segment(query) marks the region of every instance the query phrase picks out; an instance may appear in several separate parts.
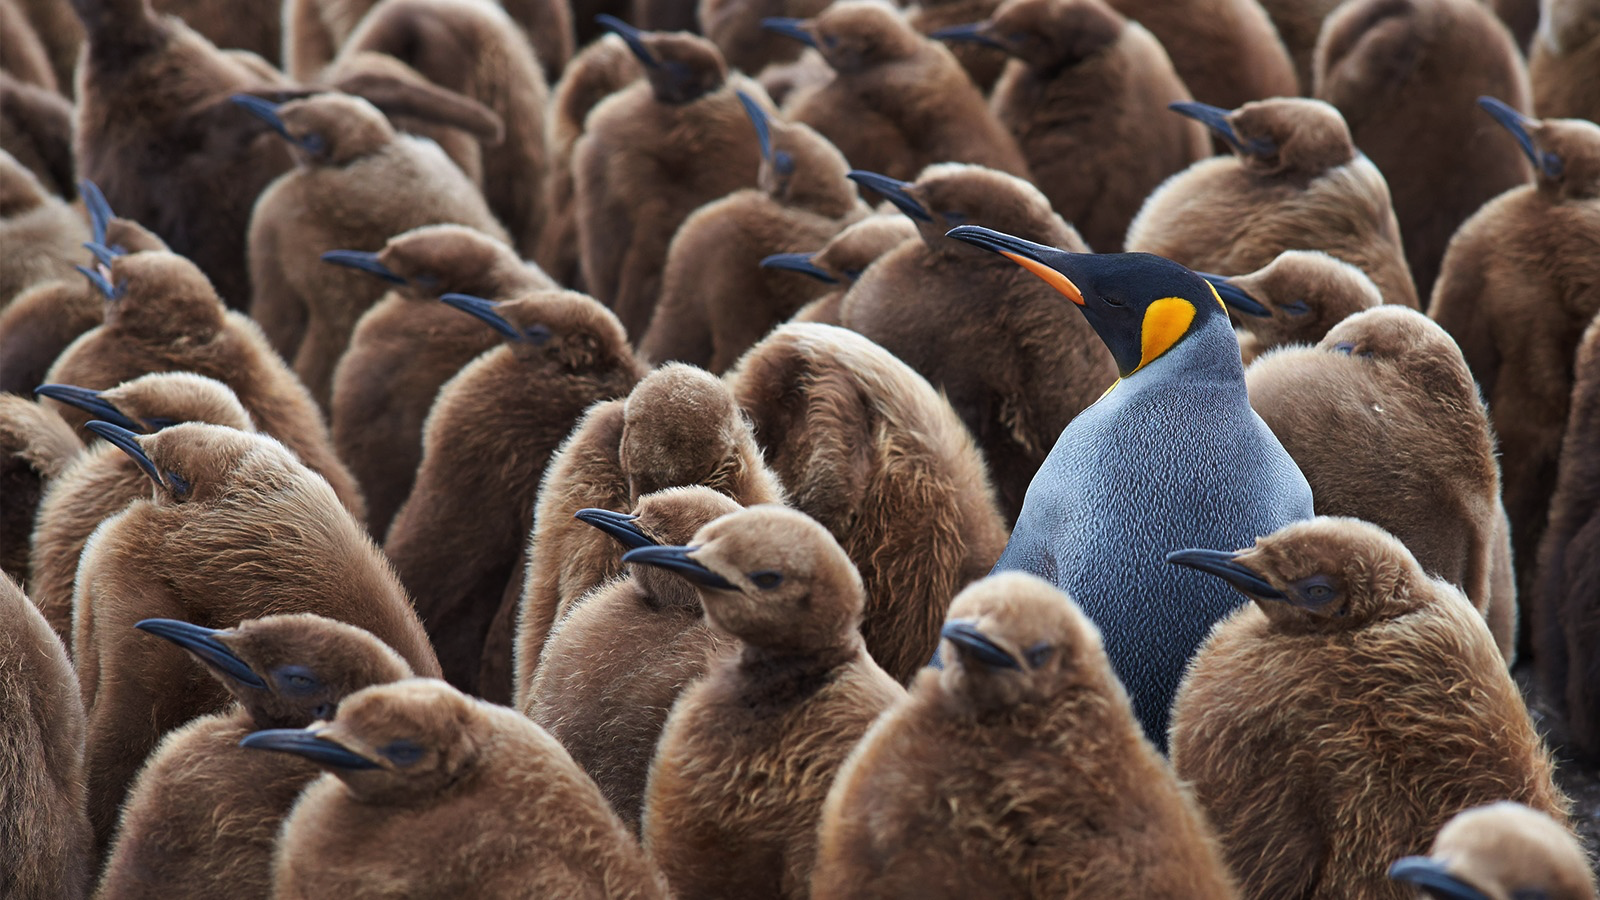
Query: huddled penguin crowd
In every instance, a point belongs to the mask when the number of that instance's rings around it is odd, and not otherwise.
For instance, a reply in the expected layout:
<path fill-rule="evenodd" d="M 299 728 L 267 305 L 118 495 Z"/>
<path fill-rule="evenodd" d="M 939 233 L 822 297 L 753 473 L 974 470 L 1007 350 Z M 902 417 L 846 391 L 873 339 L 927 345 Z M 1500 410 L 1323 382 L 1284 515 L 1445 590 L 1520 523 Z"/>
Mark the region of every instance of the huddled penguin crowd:
<path fill-rule="evenodd" d="M 1197 898 L 1223 900 L 1596 900 L 1596 799 L 1567 792 L 1600 779 L 1600 16 L 1597 0 L 0 0 L 0 900 L 483 898 Z"/>

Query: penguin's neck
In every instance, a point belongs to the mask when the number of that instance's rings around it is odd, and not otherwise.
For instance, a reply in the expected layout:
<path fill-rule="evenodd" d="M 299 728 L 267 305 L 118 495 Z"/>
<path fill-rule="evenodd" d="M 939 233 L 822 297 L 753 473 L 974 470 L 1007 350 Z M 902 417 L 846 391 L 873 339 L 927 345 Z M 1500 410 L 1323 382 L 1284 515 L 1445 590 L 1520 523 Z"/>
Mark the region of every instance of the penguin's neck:
<path fill-rule="evenodd" d="M 1158 388 L 1165 391 L 1191 386 L 1197 390 L 1231 389 L 1243 394 L 1245 389 L 1242 359 L 1237 338 L 1225 315 L 1209 316 L 1164 354 L 1119 381 L 1110 394 L 1121 392 L 1137 393 L 1149 388 Z"/>

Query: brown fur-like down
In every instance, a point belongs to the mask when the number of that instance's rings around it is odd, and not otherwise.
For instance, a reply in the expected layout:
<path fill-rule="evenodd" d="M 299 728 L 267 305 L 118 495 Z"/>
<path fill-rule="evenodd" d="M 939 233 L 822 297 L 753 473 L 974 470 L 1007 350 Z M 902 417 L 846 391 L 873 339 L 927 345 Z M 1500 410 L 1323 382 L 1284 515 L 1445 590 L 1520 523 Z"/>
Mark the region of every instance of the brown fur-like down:
<path fill-rule="evenodd" d="M 1313 84 L 1313 63 L 1315 47 L 1324 21 L 1343 0 L 1257 0 L 1269 16 L 1293 63 L 1298 82 L 1308 92 Z"/>
<path fill-rule="evenodd" d="M 608 96 L 591 110 L 572 152 L 574 196 L 581 267 L 585 285 L 596 298 L 615 311 L 630 336 L 642 337 L 655 308 L 669 244 L 681 224 L 694 210 L 737 189 L 755 185 L 761 157 L 756 135 L 734 91 L 760 96 L 760 88 L 742 75 L 729 76 L 720 54 L 711 42 L 688 34 L 645 34 L 639 38 L 657 66 L 645 65 L 645 79 Z"/>
<path fill-rule="evenodd" d="M 1536 897 L 1551 900 L 1593 900 L 1597 896 L 1593 872 L 1583 847 L 1569 830 L 1545 814 L 1518 803 L 1501 801 L 1469 809 L 1454 816 L 1439 832 L 1428 856 L 1441 872 L 1488 897 Z"/>
<path fill-rule="evenodd" d="M 329 403 L 333 371 L 360 316 L 384 295 L 383 284 L 359 272 L 320 263 L 321 253 L 337 249 L 378 251 L 390 237 L 421 225 L 450 222 L 471 226 L 503 241 L 506 237 L 476 189 L 435 143 L 397 133 L 381 112 L 361 98 L 329 93 L 285 104 L 277 110 L 292 140 L 314 142 L 317 153 L 296 146 L 297 167 L 269 186 L 257 202 L 250 224 L 251 313 L 280 353 L 292 360 L 296 373 L 324 409 Z"/>
<path fill-rule="evenodd" d="M 409 495 L 422 455 L 423 424 L 442 386 L 466 364 L 501 341 L 494 331 L 438 301 L 444 293 L 463 293 L 498 301 L 556 285 L 535 266 L 522 262 L 508 246 L 479 231 L 460 225 L 431 225 L 394 236 L 375 257 L 377 262 L 405 282 L 395 287 L 359 319 L 333 376 L 329 419 L 335 448 L 360 483 L 367 502 L 369 531 L 381 540 L 398 509 Z"/>
<path fill-rule="evenodd" d="M 1356 517 L 1376 524 L 1400 539 L 1426 572 L 1461 589 L 1478 612 L 1487 614 L 1493 594 L 1494 557 L 1499 545 L 1500 481 L 1489 417 L 1459 349 L 1447 333 L 1420 313 L 1399 307 L 1382 307 L 1355 314 L 1333 328 L 1315 347 L 1289 347 L 1262 357 L 1246 371 L 1252 406 L 1282 442 L 1310 483 L 1317 515 Z M 1495 632 L 1496 644 L 1509 656 L 1515 635 Z M 1512 616 L 1500 615 L 1501 624 L 1511 625 Z"/>
<path fill-rule="evenodd" d="M 66 203 L 48 192 L 33 173 L 4 150 L 0 150 L 0 242 L 6 249 L 0 257 L 0 311 L 22 292 L 39 283 L 73 276 L 73 266 L 85 256 L 80 244 L 91 236 L 82 216 Z"/>
<path fill-rule="evenodd" d="M 71 651 L 74 584 L 82 551 L 99 523 L 122 511 L 130 502 L 150 495 L 150 484 L 146 475 L 128 455 L 107 442 L 97 441 L 48 483 L 35 517 L 30 553 L 29 596 Z M 255 430 L 248 414 L 228 386 L 208 377 L 186 372 L 166 372 L 144 375 L 100 393 L 99 399 L 139 426 L 136 430 L 149 433 L 180 422 L 203 422 L 248 431 Z"/>
<path fill-rule="evenodd" d="M 1401 542 L 1371 524 L 1352 519 L 1321 517 L 1289 526 L 1233 556 L 1233 563 L 1265 581 L 1286 599 L 1257 599 L 1220 622 L 1194 659 L 1174 703 L 1171 756 L 1178 776 L 1189 783 L 1218 835 L 1244 896 L 1402 900 L 1406 889 L 1387 880 L 1386 867 L 1399 856 L 1424 852 L 1440 827 L 1456 812 L 1492 800 L 1513 799 L 1565 821 L 1567 800 L 1552 782 L 1552 764 L 1483 619 L 1456 588 L 1427 576 Z"/>
<path fill-rule="evenodd" d="M 1600 84 L 1596 80 L 1596 72 L 1600 70 L 1600 6 L 1593 0 L 1548 0 L 1540 27 L 1531 44 L 1529 66 L 1534 112 L 1544 118 L 1576 118 L 1594 121 L 1600 117 Z"/>
<path fill-rule="evenodd" d="M 808 262 L 832 281 L 826 283 L 831 289 L 796 312 L 791 321 L 838 325 L 843 298 L 850 288 L 873 262 L 907 240 L 919 240 L 916 223 L 896 211 L 871 215 L 843 229 L 819 250 L 809 256 Z"/>
<path fill-rule="evenodd" d="M 18 6 L 24 13 L 50 59 L 59 92 L 69 98 L 74 97 L 74 71 L 84 40 L 84 31 L 70 3 L 63 0 L 18 0 Z"/>
<path fill-rule="evenodd" d="M 1493 96 L 1526 113 L 1532 110 L 1527 70 L 1508 30 L 1481 0 L 1357 0 L 1345 3 L 1327 18 L 1316 52 L 1315 96 L 1340 108 L 1356 143 L 1387 177 L 1418 296 L 1430 296 L 1451 234 L 1486 201 L 1528 179 L 1529 167 L 1516 147 L 1474 103 L 1479 96 Z M 1388 302 L 1396 302 L 1380 280 Z"/>
<path fill-rule="evenodd" d="M 0 493 L 5 499 L 0 505 L 0 571 L 24 583 L 30 576 L 29 541 L 35 527 L 36 511 L 51 479 L 59 476 L 85 448 L 68 424 L 48 405 L 36 404 L 21 396 L 0 393 Z"/>
<path fill-rule="evenodd" d="M 1379 288 L 1386 302 L 1420 309 L 1387 184 L 1377 166 L 1358 150 L 1338 110 L 1320 101 L 1290 98 L 1249 103 L 1227 115 L 1229 124 L 1245 148 L 1232 156 L 1203 160 L 1168 180 L 1149 197 L 1130 226 L 1125 248 L 1165 256 L 1195 270 L 1237 276 L 1265 267 L 1285 249 L 1319 250 L 1359 267 Z M 1259 138 L 1276 150 L 1266 155 L 1247 150 Z"/>
<path fill-rule="evenodd" d="M 622 570 L 614 542 L 572 516 L 581 508 L 632 509 L 644 495 L 675 486 L 703 485 L 729 497 L 741 506 L 784 502 L 784 491 L 776 476 L 767 468 L 749 422 L 741 412 L 727 384 L 708 373 L 685 364 L 668 364 L 648 374 L 624 399 L 593 405 L 551 459 L 541 484 L 526 553 L 527 571 L 517 615 L 516 658 L 516 695 L 520 706 L 530 687 L 549 633 L 581 597 Z"/>
<path fill-rule="evenodd" d="M 511 698 L 510 623 L 506 622 L 503 668 L 493 684 L 479 684 L 485 645 L 501 607 L 521 593 L 523 540 L 531 530 L 540 481 L 550 457 L 590 405 L 627 394 L 643 374 L 615 317 L 589 297 L 572 292 L 547 290 L 497 304 L 491 313 L 518 335 L 474 360 L 443 386 L 424 426 L 423 457 L 411 495 L 395 516 L 384 550 L 394 563 L 438 649 L 445 676 L 459 687 L 502 702 Z"/>
<path fill-rule="evenodd" d="M 822 523 L 835 537 L 859 570 L 867 597 L 860 630 L 869 652 L 886 673 L 905 684 L 932 658 L 947 605 L 959 590 L 991 570 L 1008 537 L 980 451 L 950 404 L 908 365 L 855 332 L 824 325 L 791 323 L 753 348 L 728 378 L 740 405 L 750 417 L 768 461 L 789 491 L 789 503 Z"/>
<path fill-rule="evenodd" d="M 1317 343 L 1334 326 L 1355 313 L 1381 305 L 1384 299 L 1376 285 L 1359 268 L 1320 251 L 1286 250 L 1258 271 L 1227 278 L 1227 285 L 1245 294 L 1266 310 L 1265 316 L 1229 307 L 1241 328 L 1239 335 L 1243 360 L 1246 366 L 1267 351 L 1286 345 Z"/>
<path fill-rule="evenodd" d="M 485 142 L 482 149 L 483 191 L 490 209 L 511 236 L 511 243 L 524 256 L 533 255 L 546 214 L 545 190 L 547 159 L 545 121 L 548 92 L 545 77 L 524 34 L 498 4 L 484 0 L 384 0 L 369 13 L 350 36 L 340 56 L 372 51 L 394 55 L 436 84 L 476 100 L 498 115 L 504 125 L 503 140 Z M 407 190 L 400 195 L 414 201 Z"/>
<path fill-rule="evenodd" d="M 1203 815 L 1134 719 L 1129 699 L 1106 660 L 1097 629 L 1065 594 L 1035 576 L 1012 572 L 978 581 L 953 599 L 948 628 L 962 629 L 944 650 L 945 669 L 920 674 L 909 697 L 886 713 L 855 749 L 836 780 L 824 807 L 814 897 L 1210 898 L 1228 900 L 1237 894 Z M 957 641 L 976 633 L 999 652 L 988 662 Z"/>
<path fill-rule="evenodd" d="M 1546 525 L 1573 384 L 1572 364 L 1584 328 L 1600 308 L 1600 274 L 1587 262 L 1600 252 L 1600 126 L 1575 120 L 1530 120 L 1527 128 L 1539 151 L 1561 159 L 1559 176 L 1540 175 L 1534 184 L 1514 188 L 1487 204 L 1462 226 L 1446 253 L 1429 314 L 1456 339 L 1488 403 L 1500 442 L 1504 500 L 1510 518 L 1516 568 L 1529 595 L 1540 538 Z M 1537 630 L 1545 612 L 1536 593 L 1530 611 Z M 1502 132 L 1499 139 L 1516 149 L 1516 142 Z"/>
<path fill-rule="evenodd" d="M 762 28 L 761 19 L 771 17 L 803 18 L 820 13 L 832 0 L 698 0 L 697 17 L 701 32 L 717 46 L 730 67 L 754 76 L 770 65 L 792 62 L 800 56 L 804 46 L 788 38 Z"/>
<path fill-rule="evenodd" d="M 304 788 L 321 773 L 313 763 L 289 755 L 264 753 L 239 746 L 240 740 L 258 729 L 302 728 L 331 717 L 345 697 L 369 685 L 390 683 L 413 676 L 408 664 L 391 649 L 363 629 L 317 615 L 301 613 L 249 620 L 208 637 L 253 673 L 261 685 L 248 684 L 192 653 L 237 701 L 231 709 L 198 719 L 167 735 L 133 784 L 96 897 L 102 900 L 155 900 L 175 896 L 268 900 L 272 896 L 273 856 L 279 827 Z"/>
<path fill-rule="evenodd" d="M 76 187 L 73 183 L 72 134 L 73 109 L 71 103 L 56 92 L 18 81 L 5 71 L 0 70 L 0 150 L 8 153 L 29 170 L 54 194 L 67 198 L 76 197 Z"/>
<path fill-rule="evenodd" d="M 397 651 L 417 673 L 436 675 L 439 668 L 424 630 L 394 572 L 358 522 L 341 507 L 326 482 L 273 438 L 208 424 L 187 423 L 134 439 L 163 479 L 148 498 L 136 501 L 97 528 L 84 550 L 74 594 L 74 652 L 89 721 L 88 744 L 90 816 L 100 848 L 107 846 L 127 787 L 163 734 L 197 715 L 222 710 L 229 695 L 175 647 L 133 630 L 133 624 L 150 617 L 173 618 L 213 628 L 231 627 L 244 619 L 289 612 L 314 612 L 364 628 Z"/>
<path fill-rule="evenodd" d="M 463 897 L 665 900 L 668 886 L 595 787 L 553 738 L 519 713 L 466 697 L 438 681 L 409 680 L 368 688 L 344 700 L 334 720 L 305 730 L 320 743 L 333 744 L 376 765 L 368 770 L 334 769 L 309 787 L 285 823 L 275 863 L 276 898 L 358 897 L 380 883 L 407 897 L 428 900 Z"/>
<path fill-rule="evenodd" d="M 1168 103 L 1192 99 L 1159 42 L 1138 23 L 1131 23 L 1100 0 L 1009 0 L 987 22 L 983 34 L 1003 44 L 1017 58 L 1008 65 L 990 100 L 999 121 L 1014 135 L 1037 184 L 1056 210 L 1098 252 L 1120 252 L 1128 227 L 1146 197 L 1168 177 L 1211 155 L 1211 141 L 1203 124 L 1170 114 Z"/>
<path fill-rule="evenodd" d="M 1600 646 L 1595 635 L 1600 626 L 1600 498 L 1600 323 L 1597 316 L 1585 333 L 1576 357 L 1570 412 L 1561 448 L 1556 486 L 1550 505 L 1549 524 L 1541 543 L 1531 605 L 1541 613 L 1534 620 L 1536 649 L 1535 666 L 1544 687 L 1566 711 L 1570 747 L 1587 760 L 1600 762 Z"/>
<path fill-rule="evenodd" d="M 834 143 L 854 167 L 908 180 L 932 164 L 951 161 L 978 164 L 1026 178 L 1027 164 L 1013 137 L 991 112 L 983 96 L 947 47 L 918 33 L 898 10 L 877 0 L 841 0 L 804 24 L 835 75 L 825 86 L 790 98 L 784 110 L 789 119 L 811 126 Z"/>
<path fill-rule="evenodd" d="M 659 303 L 640 344 L 640 356 L 652 362 L 683 361 L 721 374 L 748 349 L 820 293 L 817 283 L 760 267 L 761 260 L 775 253 L 801 251 L 821 246 L 847 225 L 869 214 L 848 174 L 849 164 L 835 147 L 808 126 L 783 121 L 763 111 L 761 115 L 770 132 L 770 153 L 762 158 L 757 189 L 744 189 L 699 208 L 682 223 L 668 250 Z M 764 105 L 763 98 L 751 97 L 749 102 Z"/>
<path fill-rule="evenodd" d="M 189 371 L 217 379 L 230 387 L 262 433 L 284 442 L 305 464 L 328 481 L 344 506 L 360 519 L 365 509 L 356 482 L 333 451 L 328 429 L 309 393 L 267 343 L 256 323 L 240 313 L 227 311 L 201 271 L 186 259 L 171 253 L 147 250 L 115 259 L 109 271 L 112 284 L 126 286 L 121 298 L 106 304 L 105 322 L 79 337 L 63 351 L 46 376 L 46 381 L 104 390 L 150 372 Z M 89 417 L 78 410 L 60 407 L 68 421 L 79 426 Z"/>
<path fill-rule="evenodd" d="M 85 813 L 84 749 L 85 721 L 76 678 L 64 648 L 18 584 L 0 572 L 0 718 L 7 724 L 0 732 L 0 894 L 11 900 L 83 900 L 93 877 L 90 828 Z"/>
<path fill-rule="evenodd" d="M 683 692 L 667 718 L 648 785 L 643 824 L 644 846 L 662 868 L 677 897 L 808 897 L 820 814 L 829 787 L 848 754 L 880 713 L 905 697 L 905 691 L 870 659 L 858 631 L 864 599 L 860 579 L 843 550 L 824 527 L 800 512 L 766 504 L 724 516 L 701 528 L 686 551 L 688 559 L 733 585 L 733 589 L 699 588 L 706 617 L 715 630 L 738 640 L 738 646 L 717 658 L 706 675 Z"/>
<path fill-rule="evenodd" d="M 529 718 L 549 731 L 595 781 L 610 804 L 631 830 L 638 832 L 648 775 L 667 714 L 682 691 L 705 673 L 714 655 L 730 645 L 706 623 L 697 589 L 681 577 L 651 566 L 632 566 L 626 574 L 595 589 L 553 630 L 521 709 Z M 640 498 L 633 523 L 642 537 L 661 545 L 683 545 L 713 519 L 740 509 L 736 502 L 704 485 L 666 489 Z M 613 540 L 613 554 L 621 555 Z"/>
<path fill-rule="evenodd" d="M 1003 0 L 921 0 L 907 9 L 907 19 L 916 30 L 929 36 L 939 30 L 982 20 L 992 16 Z M 960 42 L 950 46 L 952 53 L 981 92 L 988 95 L 1006 67 L 1007 57 L 1005 51 L 976 42 Z"/>
<path fill-rule="evenodd" d="M 841 304 L 840 323 L 876 342 L 910 365 L 947 397 L 984 452 L 1007 521 L 1015 520 L 1030 482 L 1067 422 L 1100 397 L 1117 378 L 1116 366 L 1104 343 L 1074 307 L 1053 288 L 1003 257 L 944 236 L 951 227 L 969 221 L 1074 252 L 1087 251 L 1074 229 L 1053 213 L 1044 195 L 1020 179 L 976 166 L 954 164 L 931 167 L 906 191 L 932 219 L 917 225 L 921 241 L 907 241 L 874 262 L 849 291 Z"/>
<path fill-rule="evenodd" d="M 48 51 L 35 31 L 29 18 L 16 0 L 0 0 L 0 69 L 29 84 L 51 91 L 58 91 L 58 84 Z"/>
<path fill-rule="evenodd" d="M 1231 109 L 1253 100 L 1300 94 L 1291 59 L 1269 17 L 1256 0 L 1209 0 L 1175 3 L 1168 0 L 1110 0 L 1117 11 L 1143 25 L 1160 40 L 1189 90 L 1200 101 Z"/>
<path fill-rule="evenodd" d="M 270 65 L 277 66 L 280 62 L 282 19 L 278 3 L 217 4 L 212 0 L 151 0 L 157 13 L 175 16 L 219 48 L 247 51 L 260 57 Z"/>

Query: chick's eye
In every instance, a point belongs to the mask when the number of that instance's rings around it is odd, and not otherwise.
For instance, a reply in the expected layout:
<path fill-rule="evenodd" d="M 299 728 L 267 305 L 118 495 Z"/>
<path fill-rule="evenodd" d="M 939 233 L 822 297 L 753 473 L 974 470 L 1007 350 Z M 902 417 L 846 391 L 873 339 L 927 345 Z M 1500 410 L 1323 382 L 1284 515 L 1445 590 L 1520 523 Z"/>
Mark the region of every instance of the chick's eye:
<path fill-rule="evenodd" d="M 774 167 L 778 174 L 785 176 L 791 175 L 795 170 L 795 164 L 791 155 L 786 152 L 780 151 L 775 154 L 773 163 Z"/>
<path fill-rule="evenodd" d="M 191 482 L 176 473 L 169 470 L 166 475 L 172 493 L 178 497 L 186 497 L 190 492 L 192 487 Z"/>
<path fill-rule="evenodd" d="M 779 572 L 772 570 L 764 570 L 749 574 L 750 581 L 759 589 L 766 590 L 772 589 L 783 583 L 783 575 Z"/>
<path fill-rule="evenodd" d="M 379 749 L 379 753 L 401 768 L 413 765 L 422 757 L 424 750 L 421 746 L 407 739 L 398 739 L 387 744 Z"/>
<path fill-rule="evenodd" d="M 320 155 L 326 150 L 326 142 L 319 134 L 311 133 L 304 136 L 300 141 L 300 145 L 309 153 L 313 155 Z"/>
<path fill-rule="evenodd" d="M 321 688 L 321 682 L 310 669 L 302 666 L 284 666 L 275 671 L 276 678 L 281 688 L 286 692 L 300 694 L 309 694 Z"/>
<path fill-rule="evenodd" d="M 950 211 L 940 213 L 949 223 L 957 225 L 962 224 L 968 221 L 968 217 L 960 212 Z"/>
<path fill-rule="evenodd" d="M 1334 345 L 1333 349 L 1337 352 L 1347 355 L 1351 355 L 1354 350 L 1355 346 L 1352 342 L 1340 342 Z"/>
<path fill-rule="evenodd" d="M 1302 300 L 1297 300 L 1280 304 L 1279 308 L 1291 315 L 1298 316 L 1309 314 L 1310 308 L 1308 304 Z"/>
<path fill-rule="evenodd" d="M 1046 642 L 1040 642 L 1024 651 L 1024 657 L 1030 668 L 1037 668 L 1048 662 L 1053 655 L 1055 648 Z"/>

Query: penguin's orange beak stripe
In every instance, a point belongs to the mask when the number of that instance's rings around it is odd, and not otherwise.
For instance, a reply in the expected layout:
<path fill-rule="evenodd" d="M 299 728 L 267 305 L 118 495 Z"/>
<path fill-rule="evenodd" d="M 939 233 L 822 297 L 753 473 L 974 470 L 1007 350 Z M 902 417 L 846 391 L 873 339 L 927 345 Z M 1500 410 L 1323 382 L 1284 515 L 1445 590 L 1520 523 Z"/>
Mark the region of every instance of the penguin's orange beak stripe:
<path fill-rule="evenodd" d="M 1083 306 L 1085 302 L 1080 290 L 1064 275 L 1056 270 L 1039 262 L 1011 252 L 998 251 L 1005 257 L 1037 276 L 1077 305 Z"/>

